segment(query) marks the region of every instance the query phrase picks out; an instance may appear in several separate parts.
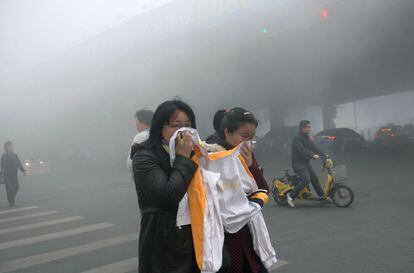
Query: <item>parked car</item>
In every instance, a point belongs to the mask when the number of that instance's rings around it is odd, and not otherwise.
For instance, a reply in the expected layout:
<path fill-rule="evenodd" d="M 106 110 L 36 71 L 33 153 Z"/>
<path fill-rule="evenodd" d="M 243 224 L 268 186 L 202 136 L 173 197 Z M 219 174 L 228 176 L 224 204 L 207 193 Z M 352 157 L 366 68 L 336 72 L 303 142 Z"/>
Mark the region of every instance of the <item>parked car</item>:
<path fill-rule="evenodd" d="M 365 138 L 360 134 L 351 129 L 347 128 L 332 128 L 334 129 L 329 129 L 321 131 L 312 138 L 313 142 L 321 149 L 328 152 L 342 151 L 351 150 L 356 150 L 365 148 L 367 144 Z"/>
<path fill-rule="evenodd" d="M 278 154 L 284 156 L 290 156 L 291 142 L 293 138 L 298 132 L 298 126 L 288 126 L 286 127 L 280 127 L 272 129 L 263 137 L 257 140 L 257 145 L 255 151 L 256 154 L 260 155 L 269 154 L 269 153 L 274 154 Z"/>
<path fill-rule="evenodd" d="M 375 137 L 375 142 L 379 145 L 387 145 L 385 146 L 400 145 L 405 144 L 409 142 L 409 136 L 408 127 L 405 131 L 401 125 L 388 124 L 388 125 L 381 127 L 376 133 L 374 139 Z"/>
<path fill-rule="evenodd" d="M 403 128 L 403 130 L 409 139 L 412 141 L 414 140 L 414 124 L 410 124 L 412 123 L 405 125 Z"/>

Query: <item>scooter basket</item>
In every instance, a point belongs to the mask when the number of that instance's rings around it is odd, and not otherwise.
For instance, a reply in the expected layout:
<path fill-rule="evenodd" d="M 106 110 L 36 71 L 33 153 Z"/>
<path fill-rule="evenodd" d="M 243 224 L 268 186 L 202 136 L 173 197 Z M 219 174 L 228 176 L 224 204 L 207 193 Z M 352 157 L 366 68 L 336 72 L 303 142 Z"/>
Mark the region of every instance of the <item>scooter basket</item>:
<path fill-rule="evenodd" d="M 346 166 L 344 165 L 340 165 L 333 168 L 332 167 L 331 173 L 335 182 L 338 182 L 345 181 L 347 178 Z"/>

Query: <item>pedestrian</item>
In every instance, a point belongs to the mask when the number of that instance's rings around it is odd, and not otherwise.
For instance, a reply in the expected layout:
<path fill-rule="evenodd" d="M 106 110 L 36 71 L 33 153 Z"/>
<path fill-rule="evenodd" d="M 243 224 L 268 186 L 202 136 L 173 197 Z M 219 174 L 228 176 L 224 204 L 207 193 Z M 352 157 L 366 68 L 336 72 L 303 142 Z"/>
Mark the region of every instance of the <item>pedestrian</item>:
<path fill-rule="evenodd" d="M 252 142 L 255 137 L 255 131 L 259 123 L 252 113 L 242 108 L 237 107 L 225 112 L 219 126 L 218 132 L 208 137 L 206 142 L 210 144 L 217 144 L 226 150 L 230 150 L 244 142 L 241 148 L 240 152 L 251 172 L 259 189 L 269 191 L 269 187 L 263 175 L 263 170 L 258 164 L 253 152 Z M 241 230 L 234 234 L 226 233 L 225 236 L 224 251 L 223 255 L 225 259 L 227 250 L 230 255 L 230 273 L 264 273 L 268 272 L 253 248 L 253 240 L 248 226 L 246 224 Z"/>
<path fill-rule="evenodd" d="M 151 110 L 141 109 L 135 113 L 134 118 L 135 127 L 138 132 L 135 136 L 132 142 L 132 145 L 137 144 L 139 144 L 147 140 L 149 136 L 149 131 L 151 124 L 153 116 L 153 112 Z M 131 151 L 131 147 L 128 152 L 127 163 L 127 167 L 132 176 L 132 166 Z"/>
<path fill-rule="evenodd" d="M 15 207 L 15 198 L 19 189 L 18 176 L 18 169 L 26 176 L 26 171 L 23 166 L 19 158 L 15 152 L 14 154 L 14 146 L 11 141 L 7 141 L 4 145 L 4 152 L 1 157 L 1 170 L 3 173 L 6 190 L 7 194 L 8 202 L 10 207 Z"/>
<path fill-rule="evenodd" d="M 150 130 L 149 139 L 143 143 L 134 145 L 131 150 L 131 154 L 133 162 L 133 173 L 141 216 L 139 243 L 139 273 L 189 273 L 200 272 L 196 262 L 193 244 L 191 225 L 177 227 L 176 221 L 178 205 L 185 194 L 190 183 L 198 167 L 190 158 L 193 152 L 192 136 L 187 132 L 179 136 L 175 145 L 176 158 L 171 168 L 168 143 L 170 139 L 177 130 L 184 127 L 196 128 L 195 117 L 192 109 L 185 103 L 179 100 L 173 100 L 162 103 L 155 112 Z"/>

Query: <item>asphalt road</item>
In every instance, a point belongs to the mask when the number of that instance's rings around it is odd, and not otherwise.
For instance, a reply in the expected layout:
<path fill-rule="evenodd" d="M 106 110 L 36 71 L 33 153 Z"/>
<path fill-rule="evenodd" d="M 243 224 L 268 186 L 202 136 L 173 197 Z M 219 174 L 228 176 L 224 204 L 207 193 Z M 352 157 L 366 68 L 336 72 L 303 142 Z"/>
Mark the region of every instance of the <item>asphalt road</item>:
<path fill-rule="evenodd" d="M 349 177 L 348 184 L 355 191 L 355 203 L 349 208 L 344 209 L 308 202 L 297 202 L 296 208 L 279 207 L 272 200 L 264 210 L 269 231 L 281 261 L 275 272 L 304 273 L 346 273 L 351 272 L 362 273 L 409 273 L 414 272 L 414 150 L 399 151 L 371 149 L 360 152 L 349 152 L 335 157 L 336 164 L 347 164 Z M 109 272 L 136 272 L 137 260 L 137 239 L 139 215 L 135 193 L 127 173 L 107 170 L 85 173 L 52 173 L 21 178 L 21 188 L 17 201 L 18 207 L 8 209 L 3 185 L 1 186 L 0 197 L 0 272 L 42 273 Z M 268 157 L 260 159 L 270 183 L 272 178 L 280 174 L 282 169 L 289 166 L 289 161 Z M 315 162 L 316 169 L 320 166 Z"/>

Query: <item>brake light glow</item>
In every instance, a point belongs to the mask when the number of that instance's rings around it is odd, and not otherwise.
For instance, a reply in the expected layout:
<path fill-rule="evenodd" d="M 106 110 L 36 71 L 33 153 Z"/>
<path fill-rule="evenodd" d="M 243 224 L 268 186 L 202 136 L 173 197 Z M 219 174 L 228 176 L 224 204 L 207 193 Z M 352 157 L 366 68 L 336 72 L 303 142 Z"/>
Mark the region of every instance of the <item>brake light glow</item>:
<path fill-rule="evenodd" d="M 336 138 L 336 136 L 327 136 L 327 139 L 330 140 L 335 140 Z"/>

